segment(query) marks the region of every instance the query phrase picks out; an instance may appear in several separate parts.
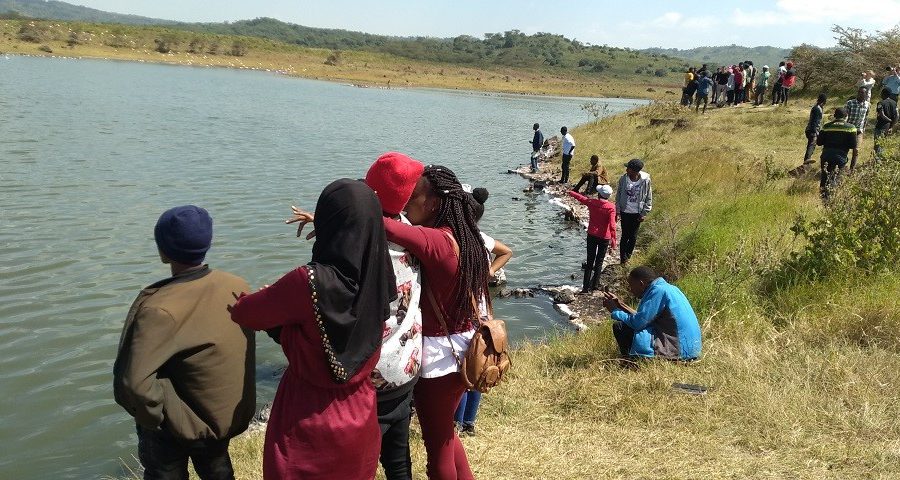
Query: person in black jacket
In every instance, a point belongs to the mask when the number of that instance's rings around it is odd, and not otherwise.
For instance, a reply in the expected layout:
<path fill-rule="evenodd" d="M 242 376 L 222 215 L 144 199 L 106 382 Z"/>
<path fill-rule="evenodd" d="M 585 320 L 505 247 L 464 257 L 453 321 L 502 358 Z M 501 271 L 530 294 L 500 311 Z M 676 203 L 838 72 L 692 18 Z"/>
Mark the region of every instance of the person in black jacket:
<path fill-rule="evenodd" d="M 536 173 L 538 170 L 538 164 L 539 152 L 544 142 L 544 138 L 538 123 L 535 123 L 533 126 L 534 133 L 533 138 L 531 142 L 533 150 L 530 158 L 531 168 L 531 173 Z"/>

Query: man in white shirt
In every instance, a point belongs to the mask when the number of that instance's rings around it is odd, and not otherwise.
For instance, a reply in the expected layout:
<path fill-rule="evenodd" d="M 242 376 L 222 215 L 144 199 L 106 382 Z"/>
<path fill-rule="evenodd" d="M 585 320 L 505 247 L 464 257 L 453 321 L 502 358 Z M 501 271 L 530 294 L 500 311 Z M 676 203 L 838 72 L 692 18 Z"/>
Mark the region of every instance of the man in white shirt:
<path fill-rule="evenodd" d="M 562 175 L 559 183 L 565 184 L 569 182 L 569 175 L 571 159 L 572 159 L 575 147 L 575 141 L 571 134 L 568 133 L 567 127 L 563 126 L 560 131 L 563 138 L 562 147 Z"/>

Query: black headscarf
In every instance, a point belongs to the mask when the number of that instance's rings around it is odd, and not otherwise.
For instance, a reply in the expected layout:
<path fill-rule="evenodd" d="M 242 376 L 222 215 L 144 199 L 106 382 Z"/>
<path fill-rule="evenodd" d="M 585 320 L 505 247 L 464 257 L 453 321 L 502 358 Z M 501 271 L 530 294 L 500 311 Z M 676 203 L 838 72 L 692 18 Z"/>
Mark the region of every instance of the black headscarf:
<path fill-rule="evenodd" d="M 390 314 L 390 304 L 396 297 L 396 282 L 389 254 L 383 223 L 381 206 L 374 192 L 361 181 L 342 179 L 329 184 L 320 195 L 316 206 L 314 224 L 317 237 L 312 250 L 310 282 L 314 293 L 313 301 L 332 377 L 337 383 L 344 383 L 356 374 L 362 366 L 381 345 L 383 324 Z"/>

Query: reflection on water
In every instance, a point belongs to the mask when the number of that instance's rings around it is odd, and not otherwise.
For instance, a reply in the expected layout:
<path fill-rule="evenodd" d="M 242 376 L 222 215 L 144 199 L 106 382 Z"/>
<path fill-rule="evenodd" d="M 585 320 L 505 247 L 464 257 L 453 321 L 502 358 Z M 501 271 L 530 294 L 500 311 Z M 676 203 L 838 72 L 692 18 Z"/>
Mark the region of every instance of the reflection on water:
<path fill-rule="evenodd" d="M 215 238 L 208 263 L 243 276 L 255 287 L 271 281 L 310 257 L 310 243 L 298 239 L 282 222 L 291 203 L 312 208 L 323 185 L 340 176 L 358 178 L 381 152 L 400 149 L 425 162 L 450 166 L 468 183 L 489 188 L 491 195 L 482 228 L 514 249 L 516 257 L 506 270 L 512 287 L 564 282 L 580 265 L 583 240 L 558 222 L 546 197 L 523 195 L 521 178 L 500 173 L 527 160 L 532 122 L 541 122 L 548 137 L 565 123 L 570 126 L 587 120 L 578 100 L 417 90 L 370 90 L 255 73 L 111 62 L 15 57 L 0 60 L 0 159 L 0 259 L 0 377 L 5 395 L 0 400 L 3 454 L 0 458 L 0 479 L 90 478 L 119 472 L 118 460 L 135 452 L 132 421 L 112 400 L 111 371 L 122 322 L 138 289 L 168 275 L 156 254 L 151 231 L 159 213 L 174 205 L 192 203 L 208 208 L 215 221 Z M 537 339 L 563 326 L 546 298 L 496 301 L 497 313 L 508 321 L 513 339 Z M 282 354 L 264 335 L 258 338 L 259 402 L 272 398 L 275 382 L 271 374 L 284 363 Z M 615 101 L 612 112 L 633 106 L 629 102 Z"/>

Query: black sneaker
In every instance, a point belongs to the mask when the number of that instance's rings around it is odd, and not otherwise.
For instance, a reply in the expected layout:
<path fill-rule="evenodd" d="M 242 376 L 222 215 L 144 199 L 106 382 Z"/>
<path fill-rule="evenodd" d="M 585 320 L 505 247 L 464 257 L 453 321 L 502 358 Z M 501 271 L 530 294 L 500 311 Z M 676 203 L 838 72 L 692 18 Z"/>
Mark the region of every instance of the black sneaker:
<path fill-rule="evenodd" d="M 465 425 L 462 427 L 461 436 L 464 435 L 472 437 L 476 436 L 475 428 L 474 424 L 469 424 L 471 425 Z"/>

